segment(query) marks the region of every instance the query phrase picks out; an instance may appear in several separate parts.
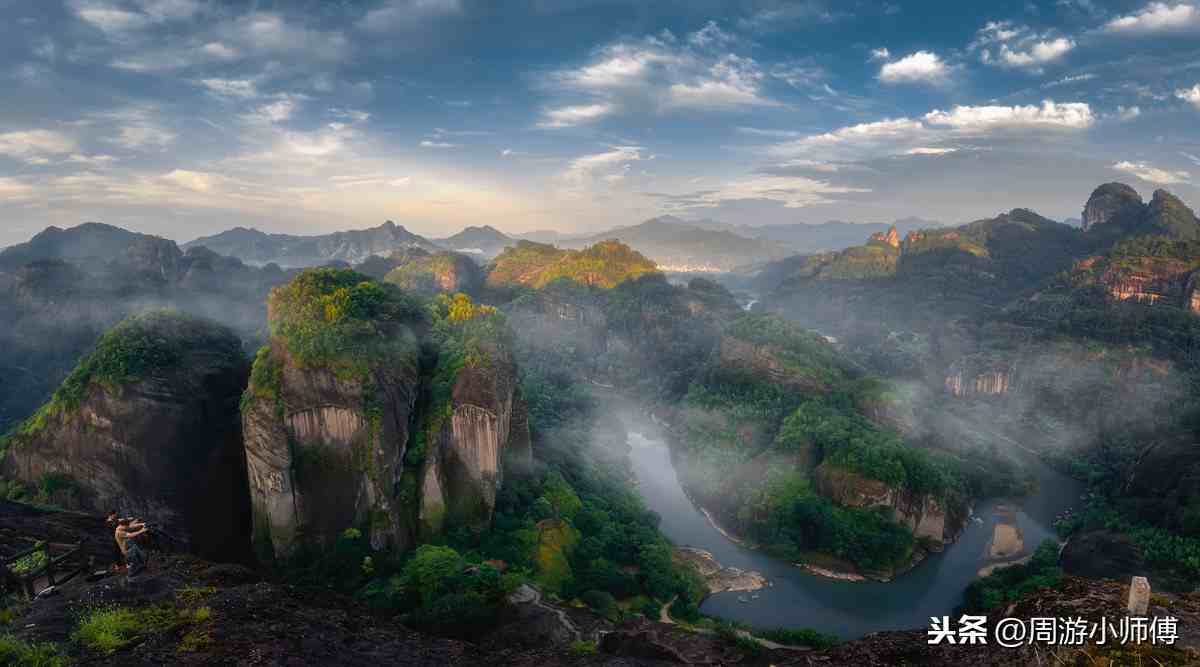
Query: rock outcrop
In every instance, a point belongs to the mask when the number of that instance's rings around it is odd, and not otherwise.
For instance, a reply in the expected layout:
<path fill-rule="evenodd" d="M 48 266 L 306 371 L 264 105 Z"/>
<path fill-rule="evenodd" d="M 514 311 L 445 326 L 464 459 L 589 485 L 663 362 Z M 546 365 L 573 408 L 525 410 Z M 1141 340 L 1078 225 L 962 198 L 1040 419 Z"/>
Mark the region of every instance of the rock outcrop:
<path fill-rule="evenodd" d="M 887 232 L 878 232 L 871 235 L 868 240 L 885 244 L 895 248 L 900 248 L 900 238 L 896 226 L 892 225 Z"/>
<path fill-rule="evenodd" d="M 531 456 L 528 417 L 517 386 L 517 371 L 501 335 L 507 328 L 491 308 L 476 306 L 463 294 L 436 299 L 432 311 L 400 290 L 349 270 L 311 269 L 272 293 L 269 305 L 272 336 L 269 345 L 258 353 L 243 407 L 246 452 L 253 503 L 255 548 L 262 555 L 287 556 L 301 545 L 328 546 L 349 527 L 366 532 L 373 548 L 407 549 L 416 539 L 439 535 L 448 523 L 480 529 L 490 521 L 504 461 L 527 462 Z"/>
<path fill-rule="evenodd" d="M 373 547 L 407 547 L 409 529 L 393 489 L 400 477 L 420 385 L 418 334 L 413 330 L 420 322 L 419 315 L 402 310 L 402 294 L 360 280 L 364 277 L 347 271 L 319 270 L 306 272 L 292 282 L 272 292 L 268 309 L 273 335 L 269 345 L 258 353 L 243 409 L 245 444 L 254 517 L 254 543 L 260 555 L 289 556 L 300 544 L 329 545 L 347 528 L 367 525 Z M 355 312 L 338 302 L 378 299 L 378 307 Z"/>
<path fill-rule="evenodd" d="M 507 350 L 493 346 L 487 353 L 488 363 L 460 369 L 454 380 L 449 405 L 434 409 L 443 414 L 435 414 L 420 484 L 420 527 L 422 535 L 435 535 L 441 532 L 447 520 L 477 529 L 489 523 L 494 511 L 497 491 L 502 481 L 503 456 L 512 456 L 512 464 L 525 465 L 531 464 L 531 443 L 527 411 L 519 390 L 515 364 Z"/>
<path fill-rule="evenodd" d="M 46 405 L 11 435 L 2 462 L 3 475 L 36 486 L 54 502 L 97 513 L 112 509 L 142 518 L 179 543 L 174 546 L 214 559 L 239 559 L 248 556 L 250 531 L 245 461 L 241 447 L 238 401 L 248 371 L 239 339 L 230 331 L 210 322 L 170 312 L 151 312 L 125 321 L 106 333 L 91 354 L 84 358 Z"/>
<path fill-rule="evenodd" d="M 882 481 L 870 479 L 839 466 L 826 462 L 818 466 L 814 472 L 815 487 L 817 491 L 839 505 L 859 508 L 890 507 L 896 521 L 910 529 L 916 538 L 927 538 L 939 543 L 952 540 L 960 527 L 956 521 L 948 520 L 948 512 L 937 499 L 930 495 L 916 495 L 893 487 Z"/>
<path fill-rule="evenodd" d="M 1007 369 L 994 369 L 973 373 L 952 367 L 946 375 L 944 381 L 946 392 L 956 397 L 962 397 L 975 395 L 986 396 L 995 396 L 1007 394 L 1010 390 L 1012 379 L 1011 372 Z"/>
<path fill-rule="evenodd" d="M 1136 190 L 1126 184 L 1114 182 L 1102 185 L 1094 190 L 1084 207 L 1081 218 L 1083 231 L 1088 231 L 1110 223 L 1122 224 L 1127 221 L 1136 220 L 1142 215 L 1144 207 L 1143 200 Z"/>
<path fill-rule="evenodd" d="M 431 294 L 441 292 L 452 293 L 456 292 L 475 293 L 482 284 L 483 278 L 482 271 L 476 262 L 467 256 L 458 253 L 445 251 L 431 254 L 418 248 L 413 248 L 394 253 L 383 262 L 392 264 L 392 268 L 386 273 L 384 280 L 407 290 Z"/>

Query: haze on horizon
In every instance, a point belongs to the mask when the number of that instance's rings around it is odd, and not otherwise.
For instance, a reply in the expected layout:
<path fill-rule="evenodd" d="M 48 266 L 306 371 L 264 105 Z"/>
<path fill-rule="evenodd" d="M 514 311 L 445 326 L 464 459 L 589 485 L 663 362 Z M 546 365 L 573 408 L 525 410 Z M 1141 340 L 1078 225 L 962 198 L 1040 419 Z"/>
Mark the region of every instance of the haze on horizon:
<path fill-rule="evenodd" d="M 976 5 L 753 0 L 747 2 L 574 0 L 553 1 L 387 0 L 357 3 L 182 0 L 0 0 L 0 83 L 6 90 L 0 113 L 0 247 L 23 241 L 44 227 L 95 220 L 183 241 L 240 225 L 271 231 L 314 234 L 393 221 L 428 237 L 448 236 L 466 225 L 490 224 L 506 231 L 596 231 L 666 213 L 738 224 L 890 220 L 911 215 L 960 223 L 1021 205 L 1058 220 L 1079 215 L 1079 204 L 1098 183 L 1120 179 L 1145 193 L 1162 186 L 1195 203 L 1200 194 L 1200 6 L 1192 0 L 1160 2 L 1031 1 L 989 3 L 982 15 Z"/>

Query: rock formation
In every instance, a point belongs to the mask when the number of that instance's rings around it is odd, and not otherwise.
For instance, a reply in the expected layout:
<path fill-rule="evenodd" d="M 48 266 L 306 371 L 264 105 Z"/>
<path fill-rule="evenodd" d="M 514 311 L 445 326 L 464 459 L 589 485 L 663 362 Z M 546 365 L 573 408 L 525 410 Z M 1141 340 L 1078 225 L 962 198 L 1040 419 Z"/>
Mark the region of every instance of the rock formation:
<path fill-rule="evenodd" d="M 273 291 L 268 305 L 272 336 L 269 346 L 259 352 L 243 406 L 245 446 L 254 516 L 254 542 L 260 554 L 288 555 L 301 543 L 329 544 L 345 529 L 366 524 L 374 547 L 408 547 L 407 532 L 393 489 L 400 475 L 419 387 L 419 345 L 414 326 L 420 323 L 419 313 L 404 310 L 402 296 L 349 271 L 318 270 L 306 272 L 290 283 Z"/>
<path fill-rule="evenodd" d="M 1128 220 L 1135 220 L 1142 215 L 1144 204 L 1140 195 L 1131 187 L 1125 184 L 1113 182 L 1099 186 L 1090 196 L 1082 212 L 1082 227 L 1085 232 L 1100 226 L 1112 223 L 1122 224 Z"/>
<path fill-rule="evenodd" d="M 814 472 L 815 486 L 818 492 L 842 506 L 859 508 L 888 507 L 892 509 L 895 520 L 910 529 L 916 538 L 929 538 L 939 543 L 953 539 L 960 527 L 956 521 L 947 520 L 947 510 L 932 495 L 916 495 L 895 488 L 882 481 L 870 479 L 844 468 L 826 462 L 818 466 Z"/>
<path fill-rule="evenodd" d="M 900 248 L 900 238 L 896 226 L 892 225 L 887 232 L 878 232 L 871 235 L 868 240 L 885 244 L 895 248 Z"/>
<path fill-rule="evenodd" d="M 239 559 L 249 554 L 249 528 L 245 461 L 241 450 L 238 400 L 247 370 L 239 339 L 227 329 L 202 320 L 170 312 L 152 312 L 129 319 L 108 332 L 55 393 L 53 399 L 15 431 L 0 464 L 4 476 L 37 486 L 55 502 L 98 513 L 113 509 L 145 519 L 179 544 L 173 545 L 215 559 Z"/>
<path fill-rule="evenodd" d="M 475 293 L 482 284 L 483 277 L 481 270 L 474 260 L 462 254 L 444 251 L 431 254 L 417 248 L 394 252 L 386 261 L 393 266 L 383 279 L 406 290 L 431 294 L 441 292 L 458 292 Z"/>
<path fill-rule="evenodd" d="M 454 378 L 449 405 L 445 406 L 444 417 L 435 416 L 429 439 L 420 487 L 420 527 L 423 535 L 439 535 L 447 520 L 477 528 L 490 522 L 495 506 L 496 494 L 502 479 L 502 458 L 508 453 L 516 464 L 531 464 L 531 445 L 527 410 L 519 392 L 515 365 L 506 349 L 493 347 L 486 351 L 488 363 L 463 367 Z"/>
<path fill-rule="evenodd" d="M 263 555 L 288 556 L 300 545 L 327 546 L 348 528 L 364 530 L 374 548 L 408 548 L 417 538 L 438 535 L 448 522 L 479 529 L 490 521 L 505 457 L 528 461 L 530 444 L 526 409 L 518 391 L 516 369 L 502 339 L 506 326 L 493 309 L 473 305 L 467 296 L 439 297 L 431 314 L 424 304 L 391 285 L 374 282 L 352 271 L 314 268 L 272 293 L 269 305 L 272 335 L 269 345 L 259 352 L 243 406 L 246 454 L 253 502 L 255 548 Z"/>

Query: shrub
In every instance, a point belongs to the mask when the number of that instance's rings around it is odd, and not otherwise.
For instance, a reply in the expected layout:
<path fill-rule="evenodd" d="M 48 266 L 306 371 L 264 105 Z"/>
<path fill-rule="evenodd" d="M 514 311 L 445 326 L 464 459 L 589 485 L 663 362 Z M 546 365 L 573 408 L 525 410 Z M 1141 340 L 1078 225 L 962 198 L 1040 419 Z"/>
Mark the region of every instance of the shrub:
<path fill-rule="evenodd" d="M 594 590 L 588 590 L 581 597 L 582 601 L 591 609 L 595 612 L 603 616 L 608 616 L 612 611 L 615 606 L 615 599 L 609 592 Z"/>

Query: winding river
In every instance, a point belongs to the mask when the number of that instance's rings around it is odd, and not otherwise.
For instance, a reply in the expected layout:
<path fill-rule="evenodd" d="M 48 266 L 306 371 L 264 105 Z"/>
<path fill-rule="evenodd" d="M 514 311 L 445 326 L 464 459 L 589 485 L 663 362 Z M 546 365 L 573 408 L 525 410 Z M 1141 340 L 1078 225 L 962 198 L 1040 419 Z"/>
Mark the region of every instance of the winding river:
<path fill-rule="evenodd" d="M 665 433 L 649 419 L 631 410 L 624 415 L 638 486 L 649 508 L 662 516 L 661 531 L 677 545 L 698 547 L 710 551 L 722 565 L 762 572 L 773 585 L 756 593 L 723 593 L 710 596 L 700 608 L 707 614 L 760 627 L 809 627 L 850 640 L 876 631 L 926 628 L 930 617 L 950 614 L 962 600 L 962 593 L 987 560 L 988 547 L 997 519 L 995 501 L 979 503 L 975 509 L 978 519 L 970 521 L 956 542 L 890 583 L 840 581 L 808 574 L 793 564 L 741 546 L 722 535 L 683 492 L 673 467 Z M 1054 537 L 1052 522 L 1057 514 L 1076 503 L 1083 488 L 1080 483 L 1053 470 L 1028 456 L 1022 459 L 1037 481 L 1036 491 L 1017 506 L 1016 522 L 1023 534 L 1026 554 L 1048 537 Z"/>

